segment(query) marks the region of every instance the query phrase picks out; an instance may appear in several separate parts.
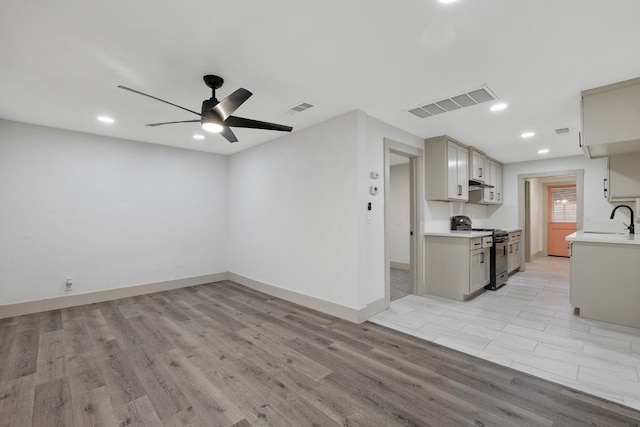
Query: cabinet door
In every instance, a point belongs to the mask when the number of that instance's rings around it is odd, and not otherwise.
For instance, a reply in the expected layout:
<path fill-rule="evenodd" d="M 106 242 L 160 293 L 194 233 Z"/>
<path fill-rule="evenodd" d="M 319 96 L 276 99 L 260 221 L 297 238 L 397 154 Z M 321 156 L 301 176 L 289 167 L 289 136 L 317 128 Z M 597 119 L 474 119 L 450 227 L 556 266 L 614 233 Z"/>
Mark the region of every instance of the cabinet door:
<path fill-rule="evenodd" d="M 495 203 L 499 204 L 503 204 L 503 167 L 499 164 L 495 164 L 495 185 L 494 183 L 495 189 Z"/>
<path fill-rule="evenodd" d="M 447 147 L 447 195 L 449 199 L 456 200 L 468 200 L 468 170 L 468 150 L 461 147 L 449 140 Z"/>
<path fill-rule="evenodd" d="M 470 150 L 472 158 L 471 161 L 471 179 L 482 181 L 486 180 L 485 179 L 485 159 L 486 159 L 485 155 L 479 152 L 472 149 Z"/>
<path fill-rule="evenodd" d="M 470 252 L 470 274 L 469 293 L 475 292 L 477 290 L 490 283 L 490 264 L 489 260 L 490 254 L 489 248 L 482 249 L 478 249 Z"/>
<path fill-rule="evenodd" d="M 513 257 L 513 263 L 512 267 L 514 267 L 509 271 L 512 271 L 520 268 L 521 262 L 521 254 L 520 245 L 521 247 L 520 241 L 516 241 L 514 244 Z"/>
<path fill-rule="evenodd" d="M 460 200 L 468 200 L 468 150 L 458 146 L 457 157 L 457 178 L 458 184 L 461 189 Z"/>
<path fill-rule="evenodd" d="M 609 200 L 613 202 L 622 201 L 632 201 L 640 197 L 640 153 L 618 155 L 609 157 Z"/>
<path fill-rule="evenodd" d="M 640 122 L 638 118 L 640 114 L 640 78 L 622 82 L 583 92 L 582 107 L 582 143 L 589 157 L 602 157 L 611 154 L 630 152 L 637 150 L 640 133 Z"/>
<path fill-rule="evenodd" d="M 492 204 L 496 202 L 496 190 L 495 186 L 496 164 L 492 160 L 487 159 L 485 163 L 486 167 L 486 175 L 485 183 L 494 186 L 494 188 L 488 188 L 483 190 L 483 201 L 488 204 Z"/>
<path fill-rule="evenodd" d="M 521 245 L 520 240 L 517 240 L 508 244 L 507 253 L 507 268 L 508 274 L 520 268 L 521 262 Z"/>
<path fill-rule="evenodd" d="M 507 246 L 507 272 L 510 273 L 515 267 L 514 247 L 514 243 L 509 243 Z"/>

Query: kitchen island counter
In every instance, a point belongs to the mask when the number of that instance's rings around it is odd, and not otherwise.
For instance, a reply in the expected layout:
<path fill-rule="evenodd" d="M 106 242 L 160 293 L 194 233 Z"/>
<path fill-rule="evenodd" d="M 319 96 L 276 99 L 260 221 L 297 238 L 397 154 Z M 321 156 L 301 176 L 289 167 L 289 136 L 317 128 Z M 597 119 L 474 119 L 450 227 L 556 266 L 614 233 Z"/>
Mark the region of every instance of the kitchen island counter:
<path fill-rule="evenodd" d="M 640 245 L 640 234 L 618 233 L 614 233 L 594 231 L 586 231 L 580 230 L 567 236 L 566 240 L 570 242 L 587 242 L 607 244 Z"/>
<path fill-rule="evenodd" d="M 566 237 L 571 246 L 570 285 L 570 303 L 579 310 L 580 316 L 603 321 L 640 328 L 640 311 L 637 306 L 640 299 L 640 236 L 626 234 L 604 234 L 579 231 Z"/>

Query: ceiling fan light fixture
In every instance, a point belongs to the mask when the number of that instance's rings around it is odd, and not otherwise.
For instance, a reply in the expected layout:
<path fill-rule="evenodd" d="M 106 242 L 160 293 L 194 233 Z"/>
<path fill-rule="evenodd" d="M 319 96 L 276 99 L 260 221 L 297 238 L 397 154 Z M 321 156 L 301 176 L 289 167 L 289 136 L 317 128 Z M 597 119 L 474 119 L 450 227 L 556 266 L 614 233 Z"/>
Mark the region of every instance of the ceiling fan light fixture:
<path fill-rule="evenodd" d="M 203 130 L 213 133 L 221 133 L 223 129 L 223 126 L 217 123 L 211 122 L 203 122 L 202 125 Z"/>

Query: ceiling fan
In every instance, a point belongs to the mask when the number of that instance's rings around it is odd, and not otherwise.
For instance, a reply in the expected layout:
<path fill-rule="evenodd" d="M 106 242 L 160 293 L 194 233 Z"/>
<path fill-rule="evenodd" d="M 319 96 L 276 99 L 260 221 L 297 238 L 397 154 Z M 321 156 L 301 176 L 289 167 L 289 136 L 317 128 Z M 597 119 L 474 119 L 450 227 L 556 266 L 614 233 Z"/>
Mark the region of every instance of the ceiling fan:
<path fill-rule="evenodd" d="M 221 87 L 224 81 L 221 77 L 213 75 L 205 75 L 203 79 L 206 85 L 213 90 L 211 98 L 203 101 L 200 113 L 139 91 L 120 85 L 117 87 L 125 90 L 154 99 L 179 108 L 192 113 L 200 117 L 200 119 L 147 124 L 146 126 L 152 127 L 170 124 L 181 123 L 189 123 L 200 122 L 203 129 L 209 132 L 219 133 L 232 143 L 239 141 L 230 128 L 231 127 L 261 129 L 288 132 L 292 132 L 292 127 L 288 126 L 233 116 L 232 113 L 248 99 L 253 93 L 243 88 L 238 89 L 222 100 L 218 101 L 215 96 L 215 91 Z"/>

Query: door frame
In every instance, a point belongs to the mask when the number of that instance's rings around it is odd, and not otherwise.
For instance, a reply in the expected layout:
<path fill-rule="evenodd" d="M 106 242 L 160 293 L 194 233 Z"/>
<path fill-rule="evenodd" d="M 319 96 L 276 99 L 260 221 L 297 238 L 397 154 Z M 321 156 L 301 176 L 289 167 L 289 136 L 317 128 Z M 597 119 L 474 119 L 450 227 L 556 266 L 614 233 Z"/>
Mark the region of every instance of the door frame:
<path fill-rule="evenodd" d="M 391 227 L 389 223 L 391 216 L 390 189 L 390 155 L 394 154 L 409 158 L 410 206 L 410 230 L 414 231 L 410 239 L 410 261 L 411 293 L 420 295 L 426 292 L 424 281 L 424 241 L 423 220 L 424 198 L 424 150 L 384 137 L 384 198 L 385 202 L 384 215 L 385 243 L 384 247 L 385 271 L 385 307 L 388 308 L 390 304 L 390 241 Z"/>
<path fill-rule="evenodd" d="M 518 221 L 519 227 L 524 228 L 526 223 L 526 217 L 529 213 L 525 211 L 525 180 L 532 178 L 545 178 L 571 175 L 575 176 L 577 211 L 576 228 L 579 229 L 583 228 L 584 203 L 584 169 L 575 169 L 571 170 L 564 170 L 544 172 L 518 174 Z M 524 258 L 525 251 L 521 251 L 521 264 L 520 271 L 526 271 L 526 264 Z M 523 242 L 521 243 L 528 246 L 530 236 L 526 236 L 528 234 L 525 230 Z M 546 231 L 543 231 L 545 237 L 543 245 L 544 251 L 547 251 Z M 546 210 L 543 208 L 543 215 Z M 544 225 L 546 226 L 546 220 Z"/>
<path fill-rule="evenodd" d="M 542 188 L 545 193 L 545 197 L 543 201 L 543 256 L 549 256 L 549 229 L 551 222 L 550 211 L 551 207 L 549 197 L 550 193 L 549 192 L 550 188 L 575 187 L 576 189 L 576 200 L 577 198 L 577 184 L 569 183 L 569 184 L 558 180 L 558 182 L 544 182 L 541 184 Z M 576 230 L 579 229 L 576 221 Z"/>

